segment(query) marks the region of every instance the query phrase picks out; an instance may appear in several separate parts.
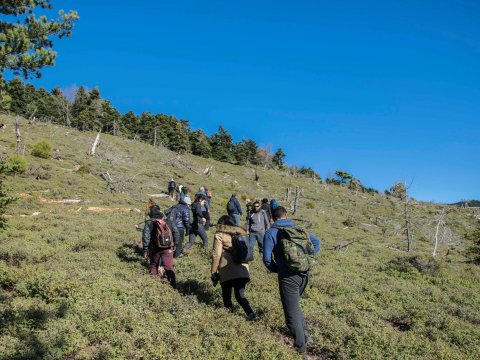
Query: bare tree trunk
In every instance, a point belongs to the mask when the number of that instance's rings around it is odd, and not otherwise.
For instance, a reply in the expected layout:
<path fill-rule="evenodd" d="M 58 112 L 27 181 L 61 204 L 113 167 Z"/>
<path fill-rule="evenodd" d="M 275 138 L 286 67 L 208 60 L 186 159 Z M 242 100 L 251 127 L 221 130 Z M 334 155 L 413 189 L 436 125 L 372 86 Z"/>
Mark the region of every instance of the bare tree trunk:
<path fill-rule="evenodd" d="M 20 146 L 21 138 L 20 129 L 19 116 L 17 115 L 15 123 L 16 142 L 16 154 L 18 155 L 20 150 Z"/>
<path fill-rule="evenodd" d="M 153 146 L 156 147 L 157 139 L 157 127 L 155 124 L 154 131 L 154 139 Z"/>
<path fill-rule="evenodd" d="M 412 235 L 410 227 L 410 223 L 408 211 L 408 197 L 407 188 L 405 185 L 405 209 L 404 213 L 406 230 L 407 242 L 407 249 L 410 253 L 413 249 L 413 242 Z"/>
<path fill-rule="evenodd" d="M 438 237 L 439 233 L 440 226 L 444 224 L 445 210 L 445 208 L 443 208 L 442 212 L 439 217 L 436 229 L 435 238 L 435 243 L 433 252 L 432 256 L 435 257 L 439 241 Z"/>
<path fill-rule="evenodd" d="M 286 192 L 285 201 L 285 202 L 289 201 L 291 193 L 291 189 L 290 184 L 287 188 Z"/>
<path fill-rule="evenodd" d="M 91 148 L 89 153 L 90 155 L 94 155 L 96 150 L 96 148 L 99 142 L 100 136 L 100 132 L 99 132 L 96 137 L 94 142 Z"/>
<path fill-rule="evenodd" d="M 301 189 L 297 186 L 296 185 L 295 194 L 295 198 L 293 207 L 293 211 L 292 214 L 294 215 L 296 212 L 298 208 L 298 203 L 301 193 Z"/>

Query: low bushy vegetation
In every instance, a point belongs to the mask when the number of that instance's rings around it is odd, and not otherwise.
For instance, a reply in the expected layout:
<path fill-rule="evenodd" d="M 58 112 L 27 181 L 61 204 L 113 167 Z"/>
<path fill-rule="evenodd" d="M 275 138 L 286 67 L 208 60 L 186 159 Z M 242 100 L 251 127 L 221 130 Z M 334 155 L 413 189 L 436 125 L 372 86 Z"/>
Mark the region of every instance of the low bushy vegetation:
<path fill-rule="evenodd" d="M 250 265 L 252 280 L 247 286 L 247 297 L 259 316 L 259 322 L 247 322 L 238 306 L 232 314 L 223 309 L 219 287 L 212 286 L 209 275 L 210 253 L 195 245 L 189 255 L 175 261 L 179 287 L 175 291 L 165 282 L 149 277 L 141 254 L 139 233 L 133 225 L 142 221 L 145 202 L 150 195 L 163 193 L 170 176 L 193 191 L 205 184 L 213 194 L 212 216 L 214 223 L 222 214 L 233 189 L 243 199 L 276 198 L 290 210 L 294 200 L 283 201 L 287 186 L 299 186 L 303 191 L 293 220 L 322 238 L 322 250 L 301 303 L 314 340 L 310 350 L 312 357 L 323 359 L 477 359 L 480 354 L 480 266 L 468 261 L 467 248 L 473 243 L 464 236 L 477 228 L 476 220 L 464 209 L 453 207 L 448 210 L 448 224 L 452 232 L 450 242 L 440 244 L 437 257 L 432 258 L 434 228 L 439 206 L 429 203 L 410 202 L 415 251 L 407 254 L 403 223 L 403 202 L 395 198 L 320 183 L 311 178 L 293 176 L 287 172 L 236 166 L 186 154 L 180 156 L 164 148 L 102 134 L 101 142 L 94 157 L 86 154 L 96 134 L 55 125 L 24 127 L 22 135 L 27 148 L 47 137 L 60 157 L 43 159 L 25 155 L 31 169 L 25 175 L 7 179 L 11 194 L 20 199 L 7 210 L 9 225 L 0 238 L 0 359 L 136 359 L 296 359 L 285 324 L 275 275 L 267 273 L 258 254 Z M 0 152 L 10 155 L 13 132 L 0 132 Z M 163 209 L 173 204 L 167 197 L 154 198 Z M 116 182 L 113 190 L 101 176 L 107 172 Z M 355 218 L 355 226 L 344 226 L 343 221 Z M 207 166 L 214 166 L 210 176 L 202 175 Z M 60 203 L 65 199 L 78 199 L 82 202 Z M 252 170 L 256 170 L 261 180 L 255 181 Z M 214 228 L 209 231 L 210 250 Z M 88 209 L 94 207 L 104 210 L 98 213 Z"/>
<path fill-rule="evenodd" d="M 8 166 L 9 164 L 10 170 L 13 174 L 21 174 L 25 173 L 28 169 L 28 164 L 24 157 L 20 156 L 21 155 L 14 154 L 9 157 Z"/>
<path fill-rule="evenodd" d="M 49 159 L 53 156 L 51 144 L 46 141 L 42 140 L 35 144 L 32 149 L 31 153 L 33 156 L 45 159 Z"/>

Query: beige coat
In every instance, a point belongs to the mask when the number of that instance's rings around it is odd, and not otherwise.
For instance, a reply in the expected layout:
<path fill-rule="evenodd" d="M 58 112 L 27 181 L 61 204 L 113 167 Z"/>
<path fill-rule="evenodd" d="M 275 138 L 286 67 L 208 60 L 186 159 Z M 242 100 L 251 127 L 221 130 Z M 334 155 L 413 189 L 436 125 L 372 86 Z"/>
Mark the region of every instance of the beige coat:
<path fill-rule="evenodd" d="M 232 236 L 236 234 L 246 235 L 246 231 L 241 228 L 236 226 L 231 226 L 219 224 L 217 227 L 217 232 L 215 233 L 212 256 L 211 274 L 218 272 L 220 275 L 220 282 L 223 283 L 223 282 L 239 278 L 250 278 L 248 264 L 245 263 L 239 264 L 233 261 L 230 251 L 232 247 Z"/>

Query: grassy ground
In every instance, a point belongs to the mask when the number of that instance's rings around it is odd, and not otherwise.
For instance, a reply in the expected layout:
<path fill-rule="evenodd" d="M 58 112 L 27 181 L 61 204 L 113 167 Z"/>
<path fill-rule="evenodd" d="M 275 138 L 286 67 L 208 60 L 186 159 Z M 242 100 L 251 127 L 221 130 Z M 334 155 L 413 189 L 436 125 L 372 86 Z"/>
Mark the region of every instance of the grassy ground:
<path fill-rule="evenodd" d="M 107 359 L 111 358 L 242 359 L 296 359 L 284 322 L 275 275 L 267 273 L 258 256 L 251 265 L 252 282 L 247 286 L 247 297 L 261 319 L 256 323 L 246 322 L 239 306 L 233 315 L 222 309 L 220 290 L 209 282 L 209 253 L 195 247 L 189 256 L 174 262 L 180 287 L 176 292 L 164 282 L 149 278 L 140 254 L 140 238 L 133 225 L 143 220 L 144 202 L 150 194 L 163 192 L 170 176 L 194 190 L 203 184 L 213 191 L 213 220 L 221 216 L 232 190 L 244 198 L 276 198 L 289 207 L 291 202 L 283 201 L 287 186 L 300 186 L 303 192 L 298 213 L 293 217 L 322 239 L 322 251 L 302 303 L 314 340 L 311 353 L 315 358 L 348 359 L 478 359 L 480 354 L 480 269 L 465 259 L 466 235 L 477 223 L 465 209 L 447 208 L 447 224 L 452 233 L 449 243 L 441 245 L 438 257 L 432 258 L 435 218 L 440 212 L 440 205 L 414 202 L 412 208 L 415 252 L 407 255 L 405 238 L 402 232 L 403 206 L 401 202 L 378 195 L 363 194 L 274 171 L 257 169 L 260 179 L 256 185 L 252 168 L 235 166 L 188 155 L 176 159 L 177 154 L 141 143 L 103 135 L 95 156 L 86 155 L 95 135 L 46 124 L 29 125 L 22 120 L 22 133 L 29 172 L 9 179 L 7 185 L 19 199 L 9 210 L 9 227 L 0 237 L 0 359 Z M 15 138 L 12 118 L 1 117 L 8 127 L 0 132 L 0 153 L 13 155 Z M 30 149 L 41 139 L 53 144 L 54 160 L 30 157 Z M 123 192 L 111 192 L 100 175 L 107 172 L 119 182 L 115 185 Z M 65 204 L 47 201 L 78 198 L 81 203 Z M 120 208 L 110 212 L 92 212 L 89 207 Z M 213 164 L 213 174 L 209 177 L 202 175 L 203 169 Z M 162 208 L 171 205 L 170 200 L 161 198 L 159 202 Z"/>

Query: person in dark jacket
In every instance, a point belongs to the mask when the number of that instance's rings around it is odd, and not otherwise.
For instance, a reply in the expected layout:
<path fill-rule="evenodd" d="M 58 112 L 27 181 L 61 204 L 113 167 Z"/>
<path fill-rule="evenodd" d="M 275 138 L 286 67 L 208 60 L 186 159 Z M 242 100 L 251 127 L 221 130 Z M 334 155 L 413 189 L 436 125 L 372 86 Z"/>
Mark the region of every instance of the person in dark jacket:
<path fill-rule="evenodd" d="M 206 220 L 203 214 L 202 207 L 205 203 L 205 196 L 201 194 L 197 194 L 195 200 L 191 206 L 192 210 L 193 217 L 193 221 L 190 228 L 189 241 L 184 248 L 184 253 L 188 252 L 189 249 L 194 243 L 197 235 L 200 236 L 203 242 L 203 247 L 206 248 L 208 247 L 208 238 L 204 227 Z"/>
<path fill-rule="evenodd" d="M 229 216 L 231 216 L 234 220 L 236 225 L 239 226 L 241 225 L 241 215 L 243 214 L 242 209 L 242 208 L 239 202 L 236 198 L 235 194 L 232 194 L 230 199 L 228 203 L 227 204 L 227 209 L 226 209 Z"/>
<path fill-rule="evenodd" d="M 253 251 L 256 241 L 258 244 L 259 252 L 262 253 L 263 251 L 263 242 L 264 236 L 266 232 L 270 227 L 270 221 L 268 220 L 268 216 L 264 210 L 262 209 L 259 201 L 255 201 L 252 206 L 252 211 L 247 220 L 247 226 L 249 237 L 250 246 Z"/>
<path fill-rule="evenodd" d="M 153 205 L 150 211 L 150 218 L 145 223 L 142 240 L 143 244 L 144 256 L 145 259 L 150 258 L 149 274 L 152 276 L 158 276 L 158 267 L 160 263 L 164 266 L 167 278 L 169 281 L 172 287 L 176 288 L 176 277 L 173 266 L 173 240 L 170 248 L 158 248 L 154 239 L 156 228 L 158 225 L 157 220 L 162 220 L 164 216 L 158 205 Z M 167 236 L 173 237 L 171 231 Z"/>
<path fill-rule="evenodd" d="M 183 243 L 185 234 L 189 232 L 190 226 L 190 211 L 189 207 L 185 201 L 180 199 L 177 205 L 175 205 L 174 210 L 171 210 L 176 212 L 175 219 L 172 230 L 175 242 L 175 248 L 174 257 L 178 258 L 183 256 L 182 250 L 183 248 Z"/>
<path fill-rule="evenodd" d="M 281 244 L 278 227 L 289 227 L 295 225 L 288 218 L 286 208 L 279 206 L 274 209 L 272 214 L 275 222 L 267 232 L 264 239 L 264 247 L 263 260 L 264 264 L 270 272 L 274 272 L 278 274 L 279 289 L 286 323 L 294 338 L 294 346 L 298 352 L 303 353 L 307 352 L 307 343 L 312 342 L 300 305 L 300 299 L 307 285 L 310 275 L 309 271 L 305 272 L 295 272 L 289 269 Z M 313 234 L 308 234 L 313 245 L 315 254 L 320 250 L 320 242 Z"/>
<path fill-rule="evenodd" d="M 168 193 L 170 200 L 174 200 L 174 193 L 176 188 L 176 184 L 173 178 L 171 178 L 171 179 L 168 183 Z"/>
<path fill-rule="evenodd" d="M 261 207 L 266 213 L 268 217 L 270 224 L 272 221 L 272 215 L 271 210 L 268 199 L 267 198 L 263 198 L 262 201 Z"/>

